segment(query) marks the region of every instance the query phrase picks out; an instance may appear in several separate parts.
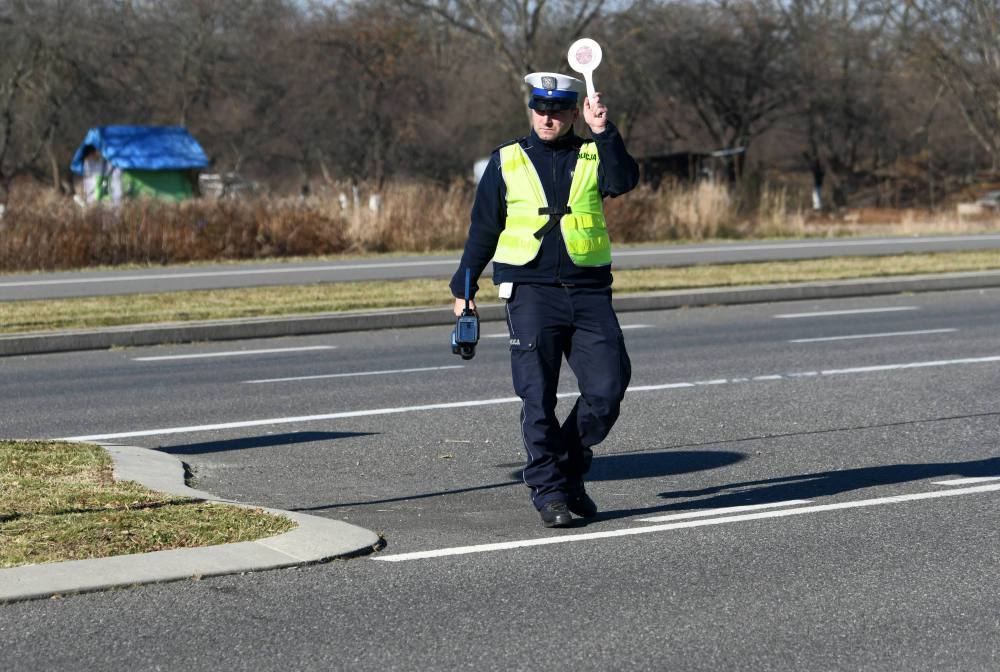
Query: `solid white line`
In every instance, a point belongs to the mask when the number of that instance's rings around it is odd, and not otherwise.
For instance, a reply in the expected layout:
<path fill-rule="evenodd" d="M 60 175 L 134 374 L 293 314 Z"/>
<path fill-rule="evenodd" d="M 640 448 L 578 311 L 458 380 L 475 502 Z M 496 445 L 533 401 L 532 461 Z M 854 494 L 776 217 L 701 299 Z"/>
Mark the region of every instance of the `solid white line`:
<path fill-rule="evenodd" d="M 372 376 L 405 373 L 421 372 L 454 369 L 462 369 L 463 365 L 448 365 L 450 366 L 429 367 L 402 369 L 359 372 L 317 375 L 294 377 L 267 379 L 263 379 L 243 381 L 244 384 L 255 384 L 311 380 L 348 377 L 365 376 Z"/>
<path fill-rule="evenodd" d="M 286 274 L 313 272 L 334 272 L 338 271 L 421 266 L 444 266 L 453 267 L 458 261 L 453 259 L 426 261 L 387 262 L 349 264 L 334 266 L 305 266 L 282 268 L 190 272 L 184 273 L 164 273 L 144 275 L 129 275 L 95 278 L 52 279 L 46 280 L 0 282 L 0 287 L 14 287 L 102 283 L 132 281 L 235 276 Z M 682 249 L 625 250 L 614 252 L 614 257 L 653 255 L 704 254 L 734 251 L 823 248 L 832 246 L 841 247 L 896 244 L 900 242 L 908 244 L 933 244 L 939 242 L 957 242 L 973 240 L 991 240 L 1000 239 L 1000 235 L 978 235 L 973 238 L 958 236 L 947 236 L 920 238 L 887 239 L 809 243 L 795 243 L 760 245 L 737 245 L 708 248 Z"/>
<path fill-rule="evenodd" d="M 1000 480 L 1000 476 L 988 476 L 986 477 L 970 477 L 939 481 L 933 481 L 934 484 L 941 485 L 955 486 L 964 485 L 970 485 Z"/>
<path fill-rule="evenodd" d="M 393 562 L 451 556 L 591 540 L 632 536 L 657 532 L 746 521 L 767 519 L 821 512 L 874 506 L 998 491 L 1000 483 L 960 489 L 901 495 L 839 503 L 721 517 L 599 532 L 566 535 L 424 551 L 373 557 L 374 560 Z"/>
<path fill-rule="evenodd" d="M 285 424 L 381 415 L 430 410 L 470 407 L 521 402 L 518 397 L 508 397 L 458 402 L 452 402 L 406 407 L 373 409 L 307 416 L 254 420 L 185 427 L 177 427 L 108 434 L 68 437 L 60 440 L 89 441 L 144 436 L 151 436 L 191 432 Z M 991 363 L 1000 361 L 1000 356 L 945 360 L 827 370 L 819 372 L 814 371 L 757 377 L 764 380 L 793 379 L 823 375 L 837 375 L 954 365 Z M 691 382 L 677 382 L 657 385 L 631 386 L 626 391 L 631 393 L 695 387 L 699 383 Z M 748 382 L 746 378 L 712 380 L 715 385 L 727 382 L 735 384 Z M 579 395 L 575 392 L 557 394 L 558 398 L 571 398 Z"/>
<path fill-rule="evenodd" d="M 275 418 L 184 427 L 178 427 L 88 436 L 66 437 L 60 440 L 73 441 L 94 441 L 98 440 L 160 435 L 273 425 L 301 423 L 335 419 L 362 417 L 430 410 L 460 408 L 520 402 L 519 397 L 511 397 L 459 402 L 453 402 L 406 407 L 374 409 L 305 416 Z"/>
<path fill-rule="evenodd" d="M 233 351 L 179 355 L 144 357 L 140 357 L 130 358 L 134 361 L 158 361 L 226 357 L 281 353 L 335 349 L 338 346 L 324 345 L 319 346 L 315 346 L 288 348 L 266 349 Z"/>
<path fill-rule="evenodd" d="M 811 501 L 798 499 L 778 502 L 708 509 L 694 511 L 690 511 L 683 513 L 635 519 L 638 522 L 663 522 L 674 520 L 707 517 L 722 514 L 738 513 L 748 511 L 791 506 L 808 503 Z"/>
<path fill-rule="evenodd" d="M 874 313 L 891 312 L 920 310 L 919 306 L 903 306 L 901 307 L 891 307 L 843 310 L 801 313 L 782 314 L 774 315 L 774 319 L 789 319 L 819 317 Z"/>
<path fill-rule="evenodd" d="M 613 257 L 652 255 L 668 255 L 705 254 L 734 251 L 772 250 L 791 249 L 804 249 L 830 247 L 845 247 L 894 244 L 902 242 L 908 244 L 932 244 L 936 242 L 958 242 L 971 240 L 963 236 L 941 236 L 937 237 L 894 239 L 859 240 L 854 241 L 848 240 L 834 242 L 800 243 L 789 243 L 758 245 L 730 245 L 702 248 L 686 249 L 626 250 L 614 252 Z M 1000 239 L 1000 235 L 985 235 L 972 239 L 991 240 Z"/>
<path fill-rule="evenodd" d="M 790 339 L 788 343 L 806 343 L 847 340 L 876 338 L 931 334 L 950 333 L 958 331 L 956 328 L 944 328 L 941 329 L 906 331 L 863 334 L 801 339 Z"/>
<path fill-rule="evenodd" d="M 135 281 L 237 276 L 284 274 L 314 272 L 331 272 L 335 271 L 442 265 L 455 266 L 457 260 L 451 260 L 392 262 L 335 266 L 306 266 L 282 268 L 194 272 L 184 273 L 117 276 L 96 278 L 57 279 L 30 281 L 0 282 L 0 287 L 14 287 L 83 284 Z"/>

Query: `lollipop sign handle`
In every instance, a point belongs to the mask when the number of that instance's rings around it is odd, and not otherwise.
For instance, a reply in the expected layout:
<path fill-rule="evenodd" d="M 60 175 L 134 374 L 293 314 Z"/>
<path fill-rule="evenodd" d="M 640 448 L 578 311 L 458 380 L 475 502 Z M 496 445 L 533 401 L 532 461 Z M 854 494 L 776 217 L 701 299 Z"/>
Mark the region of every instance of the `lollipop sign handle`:
<path fill-rule="evenodd" d="M 581 74 L 583 74 L 587 90 L 587 95 L 593 105 L 595 103 L 596 91 L 593 79 L 593 74 L 591 71 L 587 71 Z"/>

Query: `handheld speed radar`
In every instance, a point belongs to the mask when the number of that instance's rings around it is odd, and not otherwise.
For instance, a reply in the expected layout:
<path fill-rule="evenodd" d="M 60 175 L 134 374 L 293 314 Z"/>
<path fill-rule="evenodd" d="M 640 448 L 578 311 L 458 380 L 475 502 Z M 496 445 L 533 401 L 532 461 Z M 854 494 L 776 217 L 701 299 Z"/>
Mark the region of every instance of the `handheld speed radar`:
<path fill-rule="evenodd" d="M 479 318 L 475 311 L 470 306 L 471 269 L 467 269 L 465 283 L 465 307 L 452 333 L 451 342 L 452 353 L 461 356 L 463 360 L 471 360 L 475 355 L 475 349 L 479 339 Z"/>

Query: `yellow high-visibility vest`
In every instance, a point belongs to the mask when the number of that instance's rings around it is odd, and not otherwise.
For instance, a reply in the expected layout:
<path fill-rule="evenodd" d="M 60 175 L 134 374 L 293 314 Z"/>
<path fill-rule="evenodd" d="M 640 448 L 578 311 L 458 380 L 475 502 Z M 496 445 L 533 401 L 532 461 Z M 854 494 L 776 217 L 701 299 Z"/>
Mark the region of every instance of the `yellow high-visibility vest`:
<path fill-rule="evenodd" d="M 534 235 L 549 222 L 549 214 L 540 214 L 540 210 L 549 208 L 541 181 L 530 159 L 517 142 L 500 148 L 501 171 L 506 187 L 506 222 L 498 241 L 493 261 L 520 266 L 532 261 L 540 251 L 541 241 Z M 575 265 L 587 267 L 605 266 L 611 264 L 611 248 L 604 215 L 598 181 L 599 157 L 594 142 L 585 142 L 579 150 L 569 194 L 568 213 L 561 216 L 560 227 L 568 254 Z"/>

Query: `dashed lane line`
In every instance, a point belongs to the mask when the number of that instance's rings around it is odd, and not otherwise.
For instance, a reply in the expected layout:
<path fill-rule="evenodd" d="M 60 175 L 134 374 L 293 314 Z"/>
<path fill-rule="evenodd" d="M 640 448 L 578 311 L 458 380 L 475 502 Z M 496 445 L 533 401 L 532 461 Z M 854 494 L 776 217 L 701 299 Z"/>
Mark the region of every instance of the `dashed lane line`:
<path fill-rule="evenodd" d="M 263 426 L 301 423 L 350 418 L 435 410 L 463 408 L 513 403 L 518 403 L 522 400 L 517 397 L 498 398 L 397 407 L 369 409 L 314 415 L 271 418 L 190 426 L 174 427 L 70 437 L 64 437 L 59 440 L 76 441 L 94 441 L 147 436 L 151 436 Z M 1000 361 L 1000 355 L 995 356 L 915 362 L 765 375 L 752 377 L 723 378 L 689 382 L 677 382 L 653 385 L 630 386 L 627 391 L 632 393 L 690 388 L 706 385 L 742 384 L 756 382 L 791 380 L 814 377 L 843 375 L 934 367 L 995 363 Z M 578 396 L 577 392 L 557 394 L 558 398 L 572 398 Z"/>
<path fill-rule="evenodd" d="M 905 311 L 920 310 L 919 306 L 899 306 L 897 307 L 889 307 L 858 309 L 852 309 L 798 313 L 778 314 L 773 316 L 774 319 L 791 319 L 836 316 Z"/>
<path fill-rule="evenodd" d="M 251 380 L 243 381 L 244 384 L 258 384 L 284 382 L 314 380 L 335 378 L 356 377 L 373 376 L 422 372 L 457 369 L 465 368 L 462 365 L 450 365 L 446 366 L 370 371 L 354 372 L 330 374 L 322 374 L 306 376 L 279 378 Z"/>
<path fill-rule="evenodd" d="M 265 354 L 280 354 L 297 352 L 335 349 L 338 346 L 328 345 L 319 345 L 317 346 L 307 346 L 288 348 L 282 348 L 247 350 L 200 353 L 162 356 L 134 357 L 132 361 L 142 362 L 165 361 L 191 359 L 246 356 Z"/>
<path fill-rule="evenodd" d="M 1000 491 L 1000 483 L 957 489 L 891 496 L 829 504 L 766 511 L 639 527 L 578 534 L 567 534 L 556 536 L 405 553 L 374 556 L 373 561 L 398 562 L 517 549 L 540 546 L 633 536 L 682 529 L 785 517 L 832 511 L 869 507 Z"/>
<path fill-rule="evenodd" d="M 920 330 L 874 333 L 811 338 L 789 339 L 788 343 L 810 343 L 836 341 L 879 338 L 950 333 L 958 331 L 954 328 L 942 328 L 940 329 Z"/>

